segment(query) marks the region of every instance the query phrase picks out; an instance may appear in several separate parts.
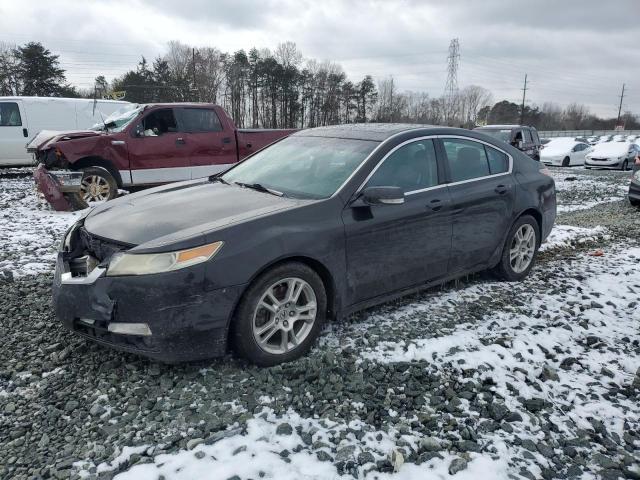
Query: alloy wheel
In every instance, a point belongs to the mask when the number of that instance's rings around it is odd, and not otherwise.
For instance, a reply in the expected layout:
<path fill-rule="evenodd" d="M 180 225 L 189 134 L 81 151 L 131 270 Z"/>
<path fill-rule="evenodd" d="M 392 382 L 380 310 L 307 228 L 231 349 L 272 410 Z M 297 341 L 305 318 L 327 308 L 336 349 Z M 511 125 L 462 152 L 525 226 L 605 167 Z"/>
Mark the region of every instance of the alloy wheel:
<path fill-rule="evenodd" d="M 510 260 L 510 266 L 515 273 L 523 273 L 529 266 L 533 259 L 536 243 L 536 234 L 534 228 L 528 224 L 523 224 L 516 232 L 512 239 L 509 258 Z"/>
<path fill-rule="evenodd" d="M 279 280 L 266 289 L 257 304 L 252 321 L 253 337 L 262 350 L 272 354 L 284 354 L 295 348 L 305 340 L 313 328 L 317 315 L 317 302 L 314 290 L 305 280 L 295 277 Z"/>
<path fill-rule="evenodd" d="M 108 200 L 111 192 L 111 188 L 107 179 L 98 175 L 88 175 L 82 179 L 80 191 L 80 195 L 85 202 L 88 203 L 103 201 Z"/>

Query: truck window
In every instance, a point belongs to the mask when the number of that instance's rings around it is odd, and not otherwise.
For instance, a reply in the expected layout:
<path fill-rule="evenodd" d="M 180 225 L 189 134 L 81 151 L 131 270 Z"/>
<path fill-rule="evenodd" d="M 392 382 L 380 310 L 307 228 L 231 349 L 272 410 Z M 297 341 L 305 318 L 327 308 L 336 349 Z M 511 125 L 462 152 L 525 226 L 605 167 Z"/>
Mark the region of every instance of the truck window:
<path fill-rule="evenodd" d="M 528 143 L 533 143 L 533 138 L 532 140 L 531 132 L 527 129 L 525 129 L 523 130 L 524 134 L 524 139 L 525 143 L 530 144 Z"/>
<path fill-rule="evenodd" d="M 21 116 L 19 109 L 18 104 L 14 102 L 0 102 L 0 126 L 22 126 Z"/>
<path fill-rule="evenodd" d="M 177 132 L 177 126 L 174 114 L 172 108 L 168 108 L 164 109 L 155 110 L 148 114 L 142 121 L 144 136 L 157 136 L 171 132 Z"/>
<path fill-rule="evenodd" d="M 188 133 L 203 132 L 218 132 L 223 130 L 221 123 L 216 113 L 213 109 L 195 108 L 183 108 L 179 110 L 179 114 L 181 122 L 181 130 Z"/>

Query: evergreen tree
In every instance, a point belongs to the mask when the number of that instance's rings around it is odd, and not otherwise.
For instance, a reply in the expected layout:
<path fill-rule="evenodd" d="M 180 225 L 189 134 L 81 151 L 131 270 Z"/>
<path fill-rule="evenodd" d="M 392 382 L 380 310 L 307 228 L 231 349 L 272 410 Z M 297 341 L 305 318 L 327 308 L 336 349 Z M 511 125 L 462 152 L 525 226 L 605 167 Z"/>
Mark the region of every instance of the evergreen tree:
<path fill-rule="evenodd" d="M 21 85 L 20 94 L 27 96 L 60 96 L 63 94 L 77 93 L 74 88 L 66 85 L 66 80 L 63 69 L 59 67 L 58 56 L 53 54 L 41 44 L 36 42 L 31 42 L 14 50 L 14 54 L 17 60 L 17 69 Z"/>

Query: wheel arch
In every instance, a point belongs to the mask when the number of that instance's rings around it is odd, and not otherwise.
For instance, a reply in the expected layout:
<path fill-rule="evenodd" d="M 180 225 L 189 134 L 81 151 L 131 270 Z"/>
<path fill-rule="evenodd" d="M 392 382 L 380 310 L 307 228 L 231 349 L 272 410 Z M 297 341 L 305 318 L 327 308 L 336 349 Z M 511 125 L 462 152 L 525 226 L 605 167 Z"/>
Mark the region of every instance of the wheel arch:
<path fill-rule="evenodd" d="M 538 246 L 541 244 L 543 227 L 542 221 L 543 221 L 541 212 L 534 208 L 528 208 L 523 211 L 514 219 L 514 223 L 523 216 L 528 215 L 535 219 L 539 229 L 540 234 L 538 240 Z"/>
<path fill-rule="evenodd" d="M 87 156 L 82 158 L 70 165 L 71 168 L 75 170 L 79 170 L 84 168 L 93 166 L 105 168 L 112 175 L 116 181 L 118 188 L 123 188 L 123 182 L 120 174 L 117 168 L 113 164 L 110 160 L 104 158 L 99 156 Z"/>
<path fill-rule="evenodd" d="M 312 269 L 322 280 L 327 299 L 327 319 L 335 317 L 339 306 L 336 290 L 335 280 L 329 269 L 323 263 L 316 259 L 305 255 L 293 255 L 276 259 L 266 264 L 255 272 L 250 279 L 236 303 L 233 309 L 233 313 L 230 318 L 234 317 L 248 289 L 258 277 L 269 270 L 285 263 L 294 262 L 302 263 Z"/>

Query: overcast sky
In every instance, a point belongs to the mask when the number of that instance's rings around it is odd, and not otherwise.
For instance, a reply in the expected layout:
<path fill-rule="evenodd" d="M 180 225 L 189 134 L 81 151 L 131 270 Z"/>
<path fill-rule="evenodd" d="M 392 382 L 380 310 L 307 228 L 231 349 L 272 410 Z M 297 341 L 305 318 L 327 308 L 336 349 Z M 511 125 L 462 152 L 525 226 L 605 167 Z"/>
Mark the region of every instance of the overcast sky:
<path fill-rule="evenodd" d="M 449 41 L 456 36 L 460 43 L 459 88 L 475 83 L 491 90 L 496 100 L 506 99 L 520 103 L 525 72 L 529 76 L 528 105 L 552 101 L 564 106 L 572 102 L 586 103 L 594 113 L 615 117 L 622 83 L 628 84 L 623 108 L 640 115 L 640 0 L 433 0 L 312 0 L 114 0 L 110 1 L 46 0 L 2 0 L 0 4 L 0 41 L 21 44 L 36 39 L 58 55 L 71 83 L 81 87 L 93 86 L 93 77 L 103 72 L 109 80 L 134 67 L 142 54 L 151 59 L 162 53 L 167 42 L 174 39 L 196 46 L 214 46 L 227 52 L 254 47 L 274 49 L 278 43 L 289 40 L 295 42 L 306 58 L 337 61 L 354 82 L 369 73 L 378 79 L 392 74 L 401 90 L 425 91 L 437 97 L 444 92 Z"/>

